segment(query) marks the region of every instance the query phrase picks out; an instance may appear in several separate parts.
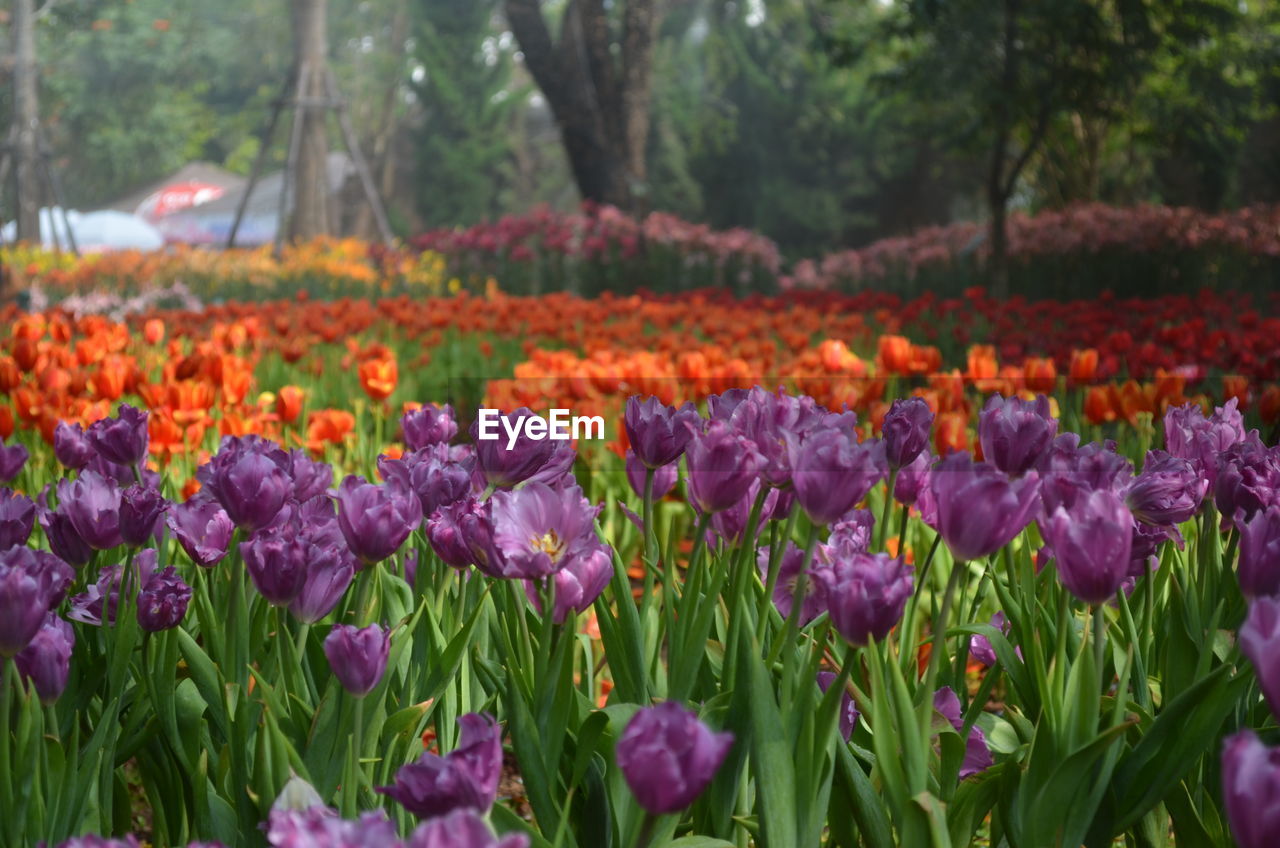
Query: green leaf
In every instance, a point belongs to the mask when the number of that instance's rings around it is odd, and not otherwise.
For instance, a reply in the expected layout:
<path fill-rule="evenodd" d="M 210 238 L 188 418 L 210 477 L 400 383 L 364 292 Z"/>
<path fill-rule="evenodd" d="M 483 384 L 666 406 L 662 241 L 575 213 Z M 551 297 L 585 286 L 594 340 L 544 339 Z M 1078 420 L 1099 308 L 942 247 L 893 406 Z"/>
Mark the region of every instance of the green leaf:
<path fill-rule="evenodd" d="M 734 844 L 725 840 L 702 836 L 685 836 L 667 843 L 667 848 L 735 848 Z"/>
<path fill-rule="evenodd" d="M 927 815 L 932 848 L 950 848 L 951 844 L 947 822 L 945 805 L 935 796 L 927 792 L 916 795 L 913 800 Z"/>
<path fill-rule="evenodd" d="M 1118 833 L 1127 830 L 1150 809 L 1160 802 L 1218 739 L 1221 725 L 1239 702 L 1250 682 L 1248 675 L 1226 677 L 1228 666 L 1220 666 L 1174 699 L 1158 715 L 1150 728 L 1118 765 L 1113 780 L 1118 800 L 1117 809 L 1123 813 L 1114 828 Z"/>
<path fill-rule="evenodd" d="M 752 732 L 751 748 L 752 768 L 755 778 L 764 848 L 796 848 L 797 807 L 795 793 L 795 766 L 793 752 L 787 748 L 785 726 L 779 712 L 770 676 L 751 639 L 743 639 L 741 659 L 747 666 L 751 700 L 750 704 Z"/>

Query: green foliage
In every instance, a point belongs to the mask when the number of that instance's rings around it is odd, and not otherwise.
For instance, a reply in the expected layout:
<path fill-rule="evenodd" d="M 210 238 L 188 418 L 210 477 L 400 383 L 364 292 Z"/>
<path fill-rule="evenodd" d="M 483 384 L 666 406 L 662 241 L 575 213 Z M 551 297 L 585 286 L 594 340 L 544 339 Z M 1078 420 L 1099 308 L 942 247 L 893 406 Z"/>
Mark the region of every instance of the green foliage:
<path fill-rule="evenodd" d="M 513 132 L 515 115 L 527 100 L 528 86 L 514 82 L 513 40 L 494 31 L 492 20 L 498 6 L 494 0 L 419 0 L 414 59 L 418 63 L 413 90 L 422 109 L 416 136 L 418 206 L 425 223 L 435 226 L 472 223 L 502 214 L 503 190 L 513 181 Z"/>

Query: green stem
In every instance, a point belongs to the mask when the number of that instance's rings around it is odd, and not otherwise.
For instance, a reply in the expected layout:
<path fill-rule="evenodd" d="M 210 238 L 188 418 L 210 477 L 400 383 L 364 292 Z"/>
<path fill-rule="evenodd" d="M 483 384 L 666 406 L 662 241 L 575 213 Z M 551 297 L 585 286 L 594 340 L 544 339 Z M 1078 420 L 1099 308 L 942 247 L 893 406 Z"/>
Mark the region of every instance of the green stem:
<path fill-rule="evenodd" d="M 766 667 L 772 667 L 784 646 L 790 644 L 795 637 L 807 587 L 807 574 L 813 558 L 818 539 L 818 525 L 812 524 L 804 554 L 803 564 L 797 577 L 793 594 L 791 609 L 785 622 L 782 636 L 771 645 Z"/>
<path fill-rule="evenodd" d="M 875 550 L 882 551 L 887 537 L 889 519 L 894 501 L 893 493 L 899 471 L 897 468 L 891 470 L 886 484 L 885 497 L 879 520 L 876 527 L 876 543 Z"/>
<path fill-rule="evenodd" d="M 657 547 L 656 530 L 654 526 L 654 512 L 653 495 L 655 470 L 646 466 L 642 511 L 644 527 L 643 532 L 645 549 L 644 588 L 644 596 L 642 603 L 646 606 L 651 603 L 654 585 L 654 576 L 657 565 L 658 554 Z"/>
<path fill-rule="evenodd" d="M 15 783 L 11 780 L 13 773 L 11 769 L 11 705 L 14 690 L 13 679 L 15 663 L 11 658 L 0 657 L 0 711 L 0 775 L 6 776 L 2 782 L 4 789 L 0 793 L 3 809 L 12 810 L 11 795 Z"/>
<path fill-rule="evenodd" d="M 635 848 L 647 848 L 653 837 L 658 819 L 653 813 L 646 812 L 635 843 Z"/>
<path fill-rule="evenodd" d="M 930 657 L 923 689 L 924 694 L 920 706 L 920 726 L 927 736 L 931 723 L 931 714 L 933 707 L 933 687 L 939 664 L 946 649 L 945 630 L 952 603 L 952 599 L 962 573 L 967 570 L 967 563 L 963 561 L 955 561 L 948 579 L 941 604 L 932 626 Z"/>
<path fill-rule="evenodd" d="M 792 537 L 799 512 L 798 505 L 793 503 L 781 539 L 781 544 L 772 548 L 764 592 L 758 603 L 757 640 L 763 644 L 763 638 L 769 618 L 769 606 L 772 602 L 780 572 L 780 568 L 788 545 L 792 544 Z"/>
<path fill-rule="evenodd" d="M 1094 607 L 1092 615 L 1094 646 L 1094 659 L 1101 686 L 1101 694 L 1106 695 L 1107 681 L 1103 672 L 1106 625 L 1104 605 L 1099 604 Z"/>

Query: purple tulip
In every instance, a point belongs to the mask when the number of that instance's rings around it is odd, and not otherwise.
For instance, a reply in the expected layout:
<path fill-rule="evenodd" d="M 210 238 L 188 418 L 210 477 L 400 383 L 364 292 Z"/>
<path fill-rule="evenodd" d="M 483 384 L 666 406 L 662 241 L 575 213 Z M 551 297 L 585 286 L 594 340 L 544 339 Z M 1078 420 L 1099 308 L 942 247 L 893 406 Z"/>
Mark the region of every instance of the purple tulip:
<path fill-rule="evenodd" d="M 529 839 L 525 834 L 511 833 L 499 838 L 495 836 L 483 819 L 472 810 L 458 809 L 447 814 L 422 823 L 411 835 L 405 844 L 405 848 L 529 848 Z"/>
<path fill-rule="evenodd" d="M 696 407 L 690 402 L 678 409 L 664 404 L 655 397 L 650 396 L 642 400 L 637 396 L 632 396 L 627 399 L 624 417 L 624 427 L 632 449 L 646 468 L 657 469 L 675 462 L 684 452 L 693 433 L 692 425 L 697 425 L 699 417 Z"/>
<path fill-rule="evenodd" d="M 1124 496 L 1136 519 L 1149 524 L 1168 525 L 1183 523 L 1198 512 L 1203 501 L 1207 483 L 1193 465 L 1187 460 L 1172 456 L 1162 451 L 1153 450 L 1148 453 L 1142 471 L 1130 484 Z"/>
<path fill-rule="evenodd" d="M 367 482 L 363 477 L 348 475 L 337 490 L 330 491 L 338 506 L 338 525 L 352 552 L 367 566 L 384 560 L 394 554 L 422 520 L 422 507 L 417 495 L 393 482 L 380 486 Z"/>
<path fill-rule="evenodd" d="M 1242 593 L 1249 598 L 1280 595 L 1280 504 L 1258 514 L 1240 527 L 1238 577 Z"/>
<path fill-rule="evenodd" d="M 886 554 L 854 553 L 848 556 L 833 557 L 829 569 L 814 569 L 812 575 L 824 591 L 832 624 L 849 643 L 860 646 L 867 644 L 871 639 L 882 640 L 899 620 L 913 589 L 912 568 L 898 558 L 891 558 Z"/>
<path fill-rule="evenodd" d="M 829 524 L 849 511 L 868 494 L 872 487 L 888 474 L 884 444 L 880 439 L 858 442 L 850 430 L 821 427 L 810 431 L 800 443 L 790 442 L 793 485 L 797 500 L 808 516 L 816 524 Z"/>
<path fill-rule="evenodd" d="M 318 805 L 303 809 L 273 809 L 266 824 L 268 844 L 274 848 L 402 848 L 403 844 L 399 839 L 394 825 L 382 810 L 363 813 L 357 820 L 344 820 L 333 809 Z"/>
<path fill-rule="evenodd" d="M 909 465 L 928 448 L 935 416 L 926 401 L 919 397 L 894 400 L 881 425 L 887 460 L 891 468 L 900 469 Z"/>
<path fill-rule="evenodd" d="M 168 509 L 166 517 L 167 525 L 188 555 L 198 566 L 211 567 L 221 561 L 227 553 L 235 527 L 231 519 L 216 500 L 199 493 L 185 503 L 174 504 Z"/>
<path fill-rule="evenodd" d="M 1051 447 L 1059 423 L 1052 417 L 1048 398 L 1041 394 L 1029 402 L 1017 397 L 1006 398 L 993 394 L 979 416 L 979 437 L 984 459 L 1011 476 L 1019 476 L 1034 468 Z"/>
<path fill-rule="evenodd" d="M 556 453 L 557 446 L 569 444 L 548 439 L 533 439 L 525 433 L 523 421 L 536 416 L 528 407 L 522 407 L 511 413 L 502 415 L 494 430 L 499 437 L 491 439 L 479 439 L 479 420 L 473 422 L 470 433 L 473 441 L 478 471 L 488 485 L 501 489 L 509 489 L 538 475 L 553 458 L 562 464 L 564 453 Z M 515 443 L 508 447 L 507 427 L 517 427 Z"/>
<path fill-rule="evenodd" d="M 678 463 L 674 462 L 654 469 L 654 478 L 652 496 L 655 501 L 664 497 L 673 490 L 678 480 Z M 646 467 L 633 450 L 629 450 L 626 456 L 625 469 L 629 484 L 638 497 L 643 497 L 646 478 Z"/>
<path fill-rule="evenodd" d="M 992 644 L 988 637 L 975 633 L 970 639 L 969 654 L 973 659 L 989 669 L 998 662 L 998 657 Z M 1008 634 L 1010 625 L 1003 611 L 997 611 L 992 617 L 989 623 L 994 628 L 1003 634 Z M 1021 647 L 1015 647 L 1015 654 L 1021 658 Z"/>
<path fill-rule="evenodd" d="M 1096 490 L 1077 502 L 1070 510 L 1060 506 L 1042 525 L 1042 532 L 1054 555 L 1059 577 L 1069 591 L 1087 604 L 1098 605 L 1113 597 L 1128 573 L 1132 549 L 1133 517 L 1118 495 L 1108 490 Z"/>
<path fill-rule="evenodd" d="M 437 509 L 470 495 L 474 462 L 460 462 L 452 458 L 446 445 L 435 445 L 414 452 L 399 460 L 392 460 L 384 457 L 379 459 L 378 468 L 384 479 L 390 482 L 394 480 L 402 487 L 413 491 L 421 501 L 423 516 L 429 516 Z"/>
<path fill-rule="evenodd" d="M 320 546 L 309 543 L 305 577 L 300 590 L 289 605 L 289 612 L 300 621 L 309 624 L 317 622 L 325 617 L 335 608 L 350 585 L 354 577 L 356 561 L 346 548 L 335 545 Z"/>
<path fill-rule="evenodd" d="M 554 582 L 554 610 L 553 621 L 563 623 L 571 613 L 579 614 L 589 609 L 609 583 L 614 573 L 610 548 L 602 545 L 588 555 L 573 557 L 567 560 L 567 564 L 552 575 Z M 526 580 L 526 592 L 536 608 L 542 613 L 541 588 L 536 581 Z"/>
<path fill-rule="evenodd" d="M 493 549 L 492 535 L 491 507 L 488 501 L 482 503 L 468 498 L 461 501 L 441 507 L 434 512 L 426 523 L 426 535 L 436 555 L 449 566 L 462 569 L 480 561 L 496 560 L 496 553 L 489 555 Z M 472 540 L 477 543 L 476 552 L 471 547 Z M 473 538 L 468 537 L 467 530 L 473 532 Z"/>
<path fill-rule="evenodd" d="M 63 479 L 58 484 L 59 511 L 66 515 L 79 536 L 94 550 L 104 550 L 116 547 L 122 543 L 120 519 L 121 492 L 115 481 L 86 468 L 75 481 Z"/>
<path fill-rule="evenodd" d="M 1250 729 L 1244 728 L 1226 740 L 1221 757 L 1222 789 L 1224 804 L 1231 829 L 1239 848 L 1271 848 L 1275 843 L 1275 835 L 1280 832 L 1280 748 L 1267 748 Z"/>
<path fill-rule="evenodd" d="M 788 618 L 792 612 L 797 582 L 804 569 L 804 550 L 788 541 L 779 558 L 777 580 L 771 598 L 782 619 Z M 798 623 L 803 627 L 819 616 L 826 608 L 826 600 L 822 585 L 812 578 L 813 571 L 826 566 L 812 564 L 806 580 L 805 595 L 802 602 Z M 771 552 L 769 546 L 757 547 L 757 566 L 762 582 L 767 583 Z"/>
<path fill-rule="evenodd" d="M 34 526 L 36 510 L 35 502 L 24 495 L 18 494 L 7 488 L 0 488 L 0 551 L 18 545 L 22 545 L 26 543 Z"/>
<path fill-rule="evenodd" d="M 578 567 L 584 560 L 610 555 L 610 550 L 596 535 L 594 521 L 601 507 L 589 504 L 578 485 L 559 490 L 540 483 L 529 483 L 517 490 L 495 492 L 492 498 L 493 545 L 498 555 L 496 576 L 538 580 L 572 565 Z"/>
<path fill-rule="evenodd" d="M 350 625 L 336 624 L 324 641 L 324 652 L 335 675 L 346 690 L 356 697 L 363 697 L 373 690 L 381 680 L 385 672 L 390 646 L 390 632 L 375 623 L 361 629 Z"/>
<path fill-rule="evenodd" d="M 405 445 L 412 452 L 428 446 L 448 443 L 456 436 L 458 429 L 453 407 L 447 404 L 440 408 L 432 404 L 427 404 L 417 409 L 404 414 L 400 420 Z"/>
<path fill-rule="evenodd" d="M 66 687 L 69 675 L 70 659 L 75 642 L 75 637 L 71 625 L 51 611 L 47 613 L 42 625 L 25 648 L 14 657 L 15 664 L 21 675 L 33 685 L 42 703 L 51 704 L 58 699 Z"/>
<path fill-rule="evenodd" d="M 248 531 L 253 531 L 270 524 L 293 493 L 296 484 L 292 476 L 293 460 L 275 443 L 255 435 L 224 438 L 217 453 L 197 470 L 197 478 L 211 497 L 217 500 L 235 525 Z"/>
<path fill-rule="evenodd" d="M 895 482 L 893 496 L 899 503 L 910 506 L 917 502 L 923 489 L 927 488 L 929 475 L 936 458 L 932 453 L 926 450 L 917 455 L 910 463 L 900 468 Z"/>
<path fill-rule="evenodd" d="M 146 581 L 137 599 L 137 618 L 142 630 L 149 632 L 157 632 L 174 628 L 184 619 L 193 590 L 178 576 L 174 567 L 170 566 L 161 571 L 153 573 Z"/>
<path fill-rule="evenodd" d="M 707 398 L 707 403 L 710 420 L 716 420 L 729 421 L 737 407 L 749 399 L 750 393 L 747 389 L 734 388 L 717 395 L 712 395 Z"/>
<path fill-rule="evenodd" d="M 1074 433 L 1064 433 L 1055 438 L 1049 450 L 1038 464 L 1042 507 L 1041 515 L 1050 515 L 1060 506 L 1070 507 L 1076 500 L 1094 490 L 1109 489 L 1122 493 L 1129 487 L 1133 471 L 1130 461 L 1116 453 L 1114 442 L 1080 444 L 1080 437 Z"/>
<path fill-rule="evenodd" d="M 986 743 L 985 735 L 981 729 L 975 725 L 970 730 L 966 742 L 966 749 L 958 777 L 963 779 L 981 772 L 995 764 Z M 958 733 L 963 731 L 964 721 L 958 698 L 950 687 L 943 687 L 936 692 L 934 698 L 934 707 L 952 726 Z"/>
<path fill-rule="evenodd" d="M 21 471 L 29 457 L 28 449 L 23 445 L 19 443 L 9 446 L 0 445 L 0 482 L 8 482 L 13 480 Z"/>
<path fill-rule="evenodd" d="M 51 550 L 62 560 L 74 566 L 82 566 L 88 563 L 93 555 L 93 549 L 79 536 L 67 515 L 45 509 L 39 513 L 39 520 L 48 541 Z"/>
<path fill-rule="evenodd" d="M 119 510 L 119 522 L 121 537 L 125 544 L 134 547 L 141 547 L 152 543 L 155 538 L 160 518 L 169 505 L 158 490 L 138 483 L 123 490 Z"/>
<path fill-rule="evenodd" d="M 860 715 L 852 696 L 847 691 L 842 695 L 839 713 L 839 727 L 841 735 L 846 742 L 850 740 Z M 833 672 L 826 671 L 818 673 L 817 680 L 820 690 L 825 694 L 839 676 Z"/>
<path fill-rule="evenodd" d="M 101 627 L 104 622 L 114 623 L 117 618 L 122 583 L 132 595 L 137 595 L 139 586 L 146 586 L 155 572 L 158 558 L 157 550 L 147 549 L 137 553 L 132 561 L 131 572 L 126 581 L 124 564 L 101 568 L 97 582 L 87 586 L 86 591 L 71 598 L 71 608 L 67 615 L 70 620 Z"/>
<path fill-rule="evenodd" d="M 1219 455 L 1218 470 L 1214 485 L 1214 499 L 1224 525 L 1231 523 L 1238 527 L 1271 505 L 1280 503 L 1280 446 L 1268 448 L 1262 443 L 1255 430 L 1244 440 L 1233 445 Z"/>
<path fill-rule="evenodd" d="M 750 519 L 750 515 L 764 483 L 758 479 L 752 481 L 750 486 L 741 499 L 730 508 L 714 513 L 711 517 L 711 527 L 726 545 L 735 546 L 742 542 Z M 762 503 L 759 521 L 764 522 L 777 511 L 778 502 L 784 499 L 784 492 L 775 488 L 769 488 Z"/>
<path fill-rule="evenodd" d="M 715 513 L 732 507 L 746 494 L 755 478 L 762 460 L 755 444 L 723 421 L 712 420 L 704 432 L 694 434 L 686 447 L 689 497 L 702 513 Z"/>
<path fill-rule="evenodd" d="M 427 751 L 417 761 L 399 768 L 392 786 L 377 787 L 376 791 L 394 799 L 411 813 L 423 819 L 432 819 L 460 809 L 472 810 L 485 815 L 495 802 L 502 766 L 501 731 L 494 719 L 486 714 L 471 713 L 460 717 L 461 736 L 458 748 L 443 757 Z"/>
<path fill-rule="evenodd" d="M 137 838 L 130 833 L 123 837 L 117 838 L 112 838 L 93 835 L 74 837 L 59 843 L 58 848 L 141 848 Z"/>
<path fill-rule="evenodd" d="M 148 414 L 127 404 L 121 404 L 116 418 L 105 418 L 91 424 L 86 433 L 86 439 L 96 452 L 105 460 L 126 467 L 141 467 L 145 462 L 149 445 Z"/>
<path fill-rule="evenodd" d="M 58 462 L 68 469 L 78 471 L 84 468 L 97 455 L 80 424 L 61 421 L 55 426 L 54 437 L 54 454 Z"/>
<path fill-rule="evenodd" d="M 28 548 L 15 547 L 0 553 L 0 660 L 14 657 L 28 645 L 39 630 L 47 612 L 65 588 L 65 583 L 59 588 L 59 578 L 51 572 L 49 566 Z"/>
<path fill-rule="evenodd" d="M 1273 714 L 1280 718 L 1280 599 L 1269 597 L 1257 597 L 1250 602 L 1246 618 L 1239 631 L 1238 638 L 1241 650 L 1253 665 L 1261 688 Z"/>
<path fill-rule="evenodd" d="M 695 713 L 675 701 L 667 701 L 655 706 L 640 709 L 630 721 L 615 747 L 615 758 L 624 778 L 642 808 L 653 814 L 673 813 L 688 807 L 706 788 L 723 762 L 733 742 L 733 735 L 727 732 L 715 733 L 699 720 Z"/>
<path fill-rule="evenodd" d="M 1128 578 L 1142 577 L 1147 570 L 1154 571 L 1159 567 L 1159 550 L 1166 541 L 1175 540 L 1181 549 L 1183 542 L 1182 536 L 1175 525 L 1151 525 L 1135 520 L 1132 525 L 1130 563 L 1127 573 Z"/>
<path fill-rule="evenodd" d="M 832 527 L 825 546 L 828 552 L 827 561 L 833 556 L 850 556 L 856 553 L 864 553 L 869 550 L 876 519 L 870 510 L 860 509 L 849 512 L 840 518 Z"/>
<path fill-rule="evenodd" d="M 282 526 L 267 528 L 258 531 L 248 540 L 239 544 L 239 551 L 255 588 L 273 606 L 289 606 L 302 590 L 307 577 L 308 565 L 308 550 L 304 541 L 298 537 L 298 528 L 290 522 Z"/>
<path fill-rule="evenodd" d="M 966 452 L 957 452 L 949 455 L 935 466 L 930 475 L 929 489 L 936 513 L 937 530 L 957 560 L 975 560 L 992 554 L 1014 539 L 1030 521 L 1038 507 L 1038 478 L 1033 473 L 1013 480 L 988 463 L 974 463 Z"/>
<path fill-rule="evenodd" d="M 1198 406 L 1190 404 L 1179 407 L 1170 407 L 1165 413 L 1163 421 L 1167 450 L 1170 455 L 1190 461 L 1207 480 L 1209 491 L 1213 490 L 1217 472 L 1219 454 L 1246 437 L 1241 413 L 1237 410 L 1237 400 L 1233 398 L 1222 407 L 1218 407 L 1210 418 L 1206 419 Z"/>
<path fill-rule="evenodd" d="M 793 454 L 790 443 L 802 441 L 806 434 L 818 427 L 844 430 L 852 434 L 857 418 L 829 417 L 810 396 L 795 397 L 780 391 L 771 394 L 758 386 L 748 391 L 746 398 L 734 408 L 726 420 L 737 431 L 752 441 L 760 455 L 760 476 L 768 486 L 780 488 L 789 488 L 793 478 Z"/>
<path fill-rule="evenodd" d="M 292 500 L 302 503 L 324 496 L 334 483 L 334 475 L 332 467 L 326 463 L 312 459 L 307 450 L 295 449 L 287 453 L 289 475 L 293 482 Z"/>

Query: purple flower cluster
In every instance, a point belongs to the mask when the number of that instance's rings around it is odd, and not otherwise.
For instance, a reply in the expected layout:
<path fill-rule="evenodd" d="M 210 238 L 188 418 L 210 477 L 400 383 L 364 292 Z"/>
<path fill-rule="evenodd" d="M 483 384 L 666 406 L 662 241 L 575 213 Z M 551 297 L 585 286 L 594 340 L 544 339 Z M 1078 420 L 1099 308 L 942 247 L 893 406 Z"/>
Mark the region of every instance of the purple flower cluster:
<path fill-rule="evenodd" d="M 483 815 L 487 813 L 495 800 L 502 767 L 502 745 L 500 728 L 491 716 L 473 713 L 458 718 L 461 731 L 459 746 L 444 757 L 425 751 L 417 761 L 402 767 L 397 773 L 393 786 L 378 787 L 377 791 L 394 799 L 410 812 L 422 819 L 430 819 L 459 810 L 470 810 Z"/>

